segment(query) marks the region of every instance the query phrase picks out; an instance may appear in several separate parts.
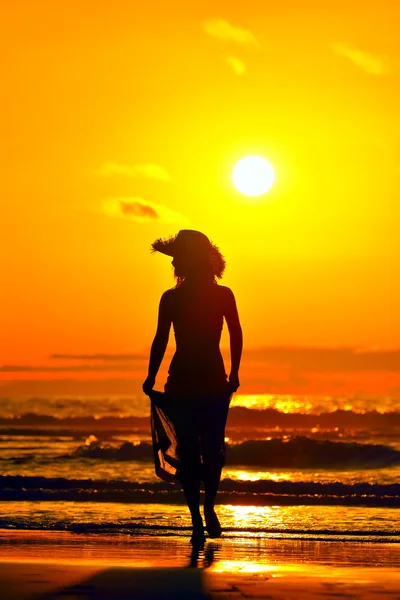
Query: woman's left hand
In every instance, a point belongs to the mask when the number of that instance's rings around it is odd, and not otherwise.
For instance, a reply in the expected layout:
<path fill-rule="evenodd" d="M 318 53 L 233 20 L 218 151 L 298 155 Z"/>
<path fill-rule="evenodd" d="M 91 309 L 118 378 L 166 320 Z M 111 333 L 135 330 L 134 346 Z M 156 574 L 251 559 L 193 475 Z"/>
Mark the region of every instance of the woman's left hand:
<path fill-rule="evenodd" d="M 153 389 L 155 384 L 155 378 L 149 376 L 144 382 L 142 386 L 143 393 L 144 392 L 148 396 Z"/>

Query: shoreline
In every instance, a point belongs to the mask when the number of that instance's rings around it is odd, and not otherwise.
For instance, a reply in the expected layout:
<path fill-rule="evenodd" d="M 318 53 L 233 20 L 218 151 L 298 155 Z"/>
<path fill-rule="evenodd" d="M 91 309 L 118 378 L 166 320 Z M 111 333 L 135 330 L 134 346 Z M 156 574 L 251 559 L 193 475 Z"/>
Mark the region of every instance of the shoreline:
<path fill-rule="evenodd" d="M 190 528 L 175 536 L 109 533 L 33 530 L 8 530 L 0 529 L 0 562 L 9 561 L 52 561 L 56 558 L 74 562 L 85 560 L 100 562 L 131 563 L 132 559 L 156 567 L 160 562 L 169 566 L 185 566 L 193 551 L 190 541 Z M 231 537 L 224 534 L 220 539 L 207 539 L 202 551 L 208 549 L 212 551 L 215 563 L 235 560 L 239 564 L 257 564 L 257 570 L 269 569 L 271 564 L 288 565 L 308 565 L 333 567 L 339 564 L 344 567 L 353 568 L 362 566 L 396 568 L 400 571 L 400 544 L 386 541 L 361 541 L 357 539 L 341 540 L 327 540 L 301 539 L 295 536 L 282 538 L 271 536 L 248 538 L 244 536 Z"/>
<path fill-rule="evenodd" d="M 186 505 L 183 493 L 180 489 L 154 492 L 150 490 L 121 491 L 83 490 L 59 490 L 55 491 L 42 489 L 36 490 L 19 490 L 1 489 L 0 494 L 0 502 L 31 501 L 52 501 L 91 502 L 95 501 L 101 503 L 113 502 L 118 503 L 148 503 Z M 219 491 L 216 504 L 225 505 L 270 506 L 274 505 L 285 506 L 331 506 L 385 508 L 400 508 L 400 496 L 386 496 L 380 497 L 363 494 L 353 494 L 345 496 L 334 496 L 314 494 L 295 495 L 253 492 L 243 492 L 237 491 L 233 492 Z M 200 493 L 201 499 L 204 495 L 202 489 Z"/>
<path fill-rule="evenodd" d="M 288 530 L 283 531 L 269 530 L 229 530 L 222 528 L 223 539 L 233 541 L 245 539 L 247 542 L 263 540 L 277 540 L 284 542 L 295 540 L 299 542 L 316 542 L 358 544 L 388 544 L 393 546 L 400 545 L 400 536 L 384 532 L 375 533 L 365 532 L 353 532 L 339 533 L 313 530 L 300 532 Z M 168 526 L 152 528 L 129 526 L 122 528 L 117 525 L 113 528 L 95 528 L 77 524 L 76 526 L 68 529 L 64 528 L 49 528 L 43 529 L 38 527 L 24 528 L 0 528 L 0 540 L 9 535 L 62 534 L 78 535 L 82 537 L 86 536 L 107 537 L 116 539 L 129 538 L 135 539 L 142 538 L 150 539 L 159 538 L 166 540 L 176 539 L 180 540 L 190 538 L 192 530 L 191 526 L 175 527 Z"/>
<path fill-rule="evenodd" d="M 181 505 L 154 502 L 154 498 L 152 503 L 142 504 L 138 503 L 34 501 L 0 502 L 0 538 L 18 532 L 32 535 L 43 532 L 55 532 L 85 536 L 91 534 L 100 537 L 104 535 L 122 539 L 157 538 L 157 537 L 183 539 L 191 533 L 191 522 L 189 510 Z M 362 507 L 310 506 L 250 506 L 226 504 L 218 504 L 217 509 L 225 539 L 263 542 L 272 539 L 307 541 L 351 542 L 400 545 L 399 513 L 398 509 Z"/>

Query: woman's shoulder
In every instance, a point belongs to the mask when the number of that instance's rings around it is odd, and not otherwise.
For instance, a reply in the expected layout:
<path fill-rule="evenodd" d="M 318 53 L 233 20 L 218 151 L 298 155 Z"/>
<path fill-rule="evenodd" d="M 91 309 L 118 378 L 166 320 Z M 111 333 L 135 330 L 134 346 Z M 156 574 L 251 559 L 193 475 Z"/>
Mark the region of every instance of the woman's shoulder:
<path fill-rule="evenodd" d="M 163 292 L 161 299 L 163 301 L 169 301 L 175 297 L 177 289 L 175 288 L 170 288 Z"/>
<path fill-rule="evenodd" d="M 218 284 L 217 286 L 218 292 L 222 297 L 226 298 L 230 298 L 234 296 L 233 291 L 229 287 Z"/>
<path fill-rule="evenodd" d="M 222 308 L 224 312 L 230 307 L 235 300 L 234 295 L 232 291 L 229 287 L 220 285 L 219 284 L 215 286 L 215 290 L 216 294 L 215 298 L 217 302 Z"/>

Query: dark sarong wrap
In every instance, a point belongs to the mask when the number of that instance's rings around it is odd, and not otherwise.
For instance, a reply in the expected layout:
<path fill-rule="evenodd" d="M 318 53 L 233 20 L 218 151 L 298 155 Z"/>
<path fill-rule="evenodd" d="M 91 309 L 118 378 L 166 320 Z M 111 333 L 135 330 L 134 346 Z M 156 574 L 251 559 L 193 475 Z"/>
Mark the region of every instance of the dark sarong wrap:
<path fill-rule="evenodd" d="M 180 472 L 186 468 L 193 469 L 197 457 L 202 465 L 204 453 L 222 468 L 225 464 L 225 429 L 231 396 L 230 390 L 223 394 L 194 397 L 177 397 L 153 390 L 150 394 L 151 406 L 151 428 L 156 475 L 163 480 L 169 482 L 180 482 Z"/>

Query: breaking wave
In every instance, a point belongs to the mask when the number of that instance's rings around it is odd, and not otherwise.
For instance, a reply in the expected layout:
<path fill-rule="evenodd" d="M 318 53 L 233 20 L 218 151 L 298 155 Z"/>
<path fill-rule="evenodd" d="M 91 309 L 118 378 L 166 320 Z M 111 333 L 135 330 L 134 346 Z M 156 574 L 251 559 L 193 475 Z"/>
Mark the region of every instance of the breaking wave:
<path fill-rule="evenodd" d="M 285 413 L 273 408 L 258 410 L 235 406 L 230 409 L 228 421 L 228 428 L 245 428 L 268 429 L 277 427 L 286 428 L 310 429 L 316 427 L 327 429 L 334 427 L 369 429 L 375 430 L 380 429 L 390 430 L 400 428 L 400 412 L 395 411 L 387 412 L 380 412 L 373 410 L 362 412 L 340 409 L 330 412 L 322 412 L 318 414 L 305 414 L 297 412 Z M 42 429 L 48 434 L 48 429 L 79 431 L 84 430 L 104 430 L 109 431 L 130 430 L 149 430 L 149 416 L 103 416 L 99 418 L 91 416 L 57 417 L 52 415 L 32 413 L 25 413 L 18 416 L 0 418 L 0 427 L 3 432 L 8 430 L 25 429 L 27 433 L 34 431 L 38 434 Z"/>
<path fill-rule="evenodd" d="M 378 484 L 358 483 L 354 484 L 332 483 L 276 481 L 269 480 L 243 481 L 224 479 L 221 483 L 218 499 L 220 503 L 227 504 L 272 505 L 276 504 L 287 505 L 311 505 L 326 504 L 337 505 L 400 506 L 400 484 Z M 0 500 L 47 500 L 113 502 L 125 502 L 184 504 L 184 497 L 179 485 L 157 482 L 142 483 L 117 480 L 104 480 L 55 478 L 16 476 L 0 476 Z"/>
<path fill-rule="evenodd" d="M 233 466 L 296 469 L 306 469 L 311 468 L 344 470 L 352 468 L 365 469 L 392 467 L 400 465 L 400 451 L 388 446 L 372 444 L 364 444 L 353 442 L 341 442 L 313 439 L 305 437 L 295 437 L 290 439 L 283 439 L 275 438 L 264 440 L 250 440 L 235 444 L 226 444 L 226 465 Z M 93 438 L 70 453 L 55 456 L 41 457 L 42 464 L 46 462 L 85 459 L 96 461 L 120 462 L 127 461 L 149 462 L 153 461 L 153 448 L 151 444 L 146 442 L 133 443 L 126 441 L 119 443 L 110 444 L 99 441 L 94 435 L 90 437 Z M 3 460 L 11 461 L 15 464 L 25 463 L 36 459 L 36 454 L 24 454 L 20 456 L 9 456 Z"/>
<path fill-rule="evenodd" d="M 382 445 L 324 441 L 312 439 L 305 437 L 296 437 L 288 440 L 277 439 L 263 440 L 251 440 L 236 444 L 227 444 L 226 460 L 228 465 L 255 466 L 270 468 L 333 468 L 338 469 L 355 468 L 379 468 L 400 465 L 400 452 L 393 448 Z M 118 461 L 151 461 L 153 457 L 153 449 L 151 444 L 124 442 L 119 445 L 104 444 L 96 440 L 87 445 L 80 446 L 73 453 L 61 456 L 60 459 L 86 458 L 95 460 Z"/>

